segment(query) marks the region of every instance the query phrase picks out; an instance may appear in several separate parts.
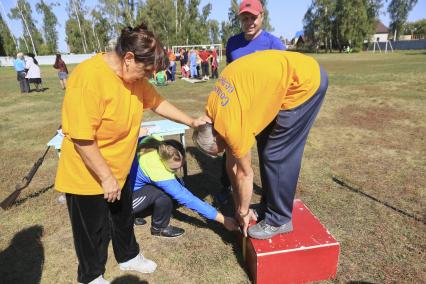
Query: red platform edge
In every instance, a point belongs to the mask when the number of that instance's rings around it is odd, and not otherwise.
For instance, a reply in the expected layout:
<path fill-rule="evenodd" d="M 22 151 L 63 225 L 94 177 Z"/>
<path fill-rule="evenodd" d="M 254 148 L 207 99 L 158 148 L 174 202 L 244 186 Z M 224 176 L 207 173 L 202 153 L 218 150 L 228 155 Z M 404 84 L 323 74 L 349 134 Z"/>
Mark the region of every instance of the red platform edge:
<path fill-rule="evenodd" d="M 251 279 L 254 283 L 261 284 L 271 283 L 275 284 L 282 283 L 302 283 L 334 279 L 336 277 L 338 261 L 340 250 L 340 244 L 320 222 L 318 218 L 311 212 L 301 200 L 295 199 L 293 207 L 293 232 L 286 234 L 280 234 L 269 240 L 258 240 L 250 238 L 243 240 L 243 253 Z M 291 264 L 291 267 L 283 267 L 282 263 Z M 302 211 L 307 210 L 308 215 Z M 276 246 L 272 246 L 275 242 Z"/>

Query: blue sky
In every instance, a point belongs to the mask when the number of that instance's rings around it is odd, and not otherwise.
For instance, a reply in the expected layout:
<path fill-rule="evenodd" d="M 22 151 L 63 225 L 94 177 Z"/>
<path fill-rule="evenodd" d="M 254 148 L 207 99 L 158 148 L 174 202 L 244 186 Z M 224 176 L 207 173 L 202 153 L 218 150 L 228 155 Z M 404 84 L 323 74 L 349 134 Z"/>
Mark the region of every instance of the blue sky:
<path fill-rule="evenodd" d="M 286 38 L 292 38 L 296 32 L 303 28 L 303 17 L 312 0 L 268 0 L 268 8 L 270 15 L 270 20 L 272 25 L 275 29 L 273 33 L 277 36 L 283 36 Z M 67 48 L 65 41 L 65 22 L 68 17 L 65 10 L 65 3 L 69 1 L 44 0 L 49 3 L 54 2 L 60 2 L 62 6 L 53 8 L 58 19 L 60 24 L 58 27 L 59 37 L 59 50 L 66 52 Z M 212 3 L 212 12 L 209 18 L 218 20 L 220 22 L 227 19 L 228 10 L 230 6 L 231 0 L 201 0 L 200 8 L 209 3 Z M 408 19 L 410 21 L 415 21 L 426 17 L 426 0 L 419 0 L 417 4 L 410 13 Z M 7 18 L 8 24 L 15 36 L 19 37 L 22 33 L 22 27 L 21 22 Z M 37 26 L 41 28 L 42 20 L 41 16 L 36 13 L 35 5 L 39 0 L 29 0 L 34 14 L 33 18 L 37 20 Z M 11 8 L 16 7 L 16 0 L 0 0 L 4 7 L 6 13 L 8 14 Z M 383 23 L 387 26 L 389 25 L 389 18 L 386 12 L 386 4 L 380 17 Z M 85 0 L 86 6 L 93 7 L 99 2 L 95 0 Z M 1 8 L 0 11 L 3 15 Z"/>

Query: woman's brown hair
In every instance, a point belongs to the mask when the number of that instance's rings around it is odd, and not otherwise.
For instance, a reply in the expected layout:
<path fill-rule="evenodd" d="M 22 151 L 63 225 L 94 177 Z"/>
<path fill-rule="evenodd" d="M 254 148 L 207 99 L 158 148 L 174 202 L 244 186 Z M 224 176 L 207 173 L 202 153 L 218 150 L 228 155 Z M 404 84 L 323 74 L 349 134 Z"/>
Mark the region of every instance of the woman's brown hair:
<path fill-rule="evenodd" d="M 155 71 L 163 70 L 168 67 L 168 60 L 162 44 L 156 36 L 150 31 L 144 23 L 143 23 L 133 28 L 129 27 L 123 29 L 115 47 L 115 51 L 122 59 L 127 52 L 132 52 L 135 57 L 135 61 L 143 63 L 146 66 L 153 65 Z"/>

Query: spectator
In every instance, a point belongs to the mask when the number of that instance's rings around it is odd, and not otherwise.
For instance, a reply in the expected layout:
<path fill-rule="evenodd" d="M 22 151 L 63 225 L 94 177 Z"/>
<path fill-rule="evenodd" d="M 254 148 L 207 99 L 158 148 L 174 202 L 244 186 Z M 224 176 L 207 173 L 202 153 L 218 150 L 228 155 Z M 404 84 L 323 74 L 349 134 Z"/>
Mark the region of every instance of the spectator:
<path fill-rule="evenodd" d="M 26 65 L 23 53 L 19 52 L 18 54 L 17 52 L 16 58 L 14 61 L 14 67 L 17 73 L 17 81 L 19 82 L 20 88 L 21 93 L 28 93 L 29 91 L 29 84 L 27 79 L 26 78 Z"/>
<path fill-rule="evenodd" d="M 185 162 L 185 151 L 182 144 L 174 140 L 163 140 L 154 136 L 147 136 L 142 138 L 139 144 L 137 153 L 133 162 L 129 177 L 130 184 L 133 189 L 133 213 L 136 214 L 141 212 L 150 207 L 153 207 L 151 226 L 151 234 L 156 236 L 169 237 L 176 237 L 183 234 L 184 230 L 169 224 L 173 208 L 172 198 L 181 204 L 195 211 L 210 220 L 214 220 L 222 224 L 229 230 L 237 230 L 238 226 L 233 218 L 225 217 L 212 206 L 193 195 L 176 176 L 176 172 L 181 169 Z M 144 223 L 137 219 L 134 224 L 139 224 Z"/>
<path fill-rule="evenodd" d="M 242 29 L 242 33 L 233 36 L 227 41 L 226 52 L 227 64 L 245 55 L 252 53 L 256 51 L 272 49 L 285 50 L 285 46 L 280 39 L 267 32 L 262 30 L 262 26 L 264 17 L 264 12 L 262 4 L 259 0 L 243 0 L 240 5 L 238 15 Z"/>
<path fill-rule="evenodd" d="M 184 64 L 186 65 L 183 65 L 182 69 L 181 67 L 182 78 L 189 78 L 190 76 L 190 66 L 189 68 L 188 63 Z"/>
<path fill-rule="evenodd" d="M 205 80 L 209 80 L 209 59 L 211 58 L 211 54 L 207 51 L 206 46 L 202 46 L 202 50 L 199 52 L 199 56 L 201 60 L 201 61 L 202 79 Z"/>
<path fill-rule="evenodd" d="M 175 81 L 176 65 L 176 55 L 174 54 L 172 49 L 169 49 L 168 51 L 168 55 L 170 66 L 169 68 L 170 72 L 170 81 L 173 82 Z"/>
<path fill-rule="evenodd" d="M 217 51 L 215 47 L 213 46 L 211 46 L 212 53 L 211 56 L 211 66 L 212 78 L 218 78 L 218 64 Z"/>
<path fill-rule="evenodd" d="M 36 90 L 38 92 L 40 91 L 39 86 L 41 85 L 42 88 L 42 83 L 40 67 L 39 68 L 38 62 L 35 58 L 35 55 L 29 52 L 28 57 L 29 57 L 26 61 L 26 66 L 27 72 L 26 77 L 28 80 L 29 84 L 35 84 Z M 43 91 L 43 88 L 40 90 Z"/>
<path fill-rule="evenodd" d="M 65 90 L 66 88 L 66 84 L 68 76 L 68 70 L 66 65 L 64 61 L 62 60 L 60 52 L 56 54 L 56 59 L 54 64 L 53 67 L 55 69 L 58 71 L 58 75 L 62 89 Z"/>
<path fill-rule="evenodd" d="M 155 85 L 159 86 L 163 86 L 167 85 L 167 75 L 165 70 L 162 70 L 158 72 L 154 72 Z"/>
<path fill-rule="evenodd" d="M 190 52 L 189 60 L 190 62 L 190 74 L 191 78 L 195 78 L 198 77 L 197 68 L 197 54 L 195 49 L 193 47 Z"/>

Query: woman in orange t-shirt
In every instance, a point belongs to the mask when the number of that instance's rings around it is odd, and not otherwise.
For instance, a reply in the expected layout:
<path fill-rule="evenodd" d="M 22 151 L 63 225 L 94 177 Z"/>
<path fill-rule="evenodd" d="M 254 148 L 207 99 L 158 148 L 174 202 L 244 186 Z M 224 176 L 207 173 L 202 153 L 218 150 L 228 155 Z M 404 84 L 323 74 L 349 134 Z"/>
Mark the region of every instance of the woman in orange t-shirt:
<path fill-rule="evenodd" d="M 134 236 L 132 206 L 132 192 L 126 180 L 136 151 L 138 137 L 144 109 L 149 109 L 162 116 L 193 127 L 205 123 L 188 116 L 162 98 L 147 79 L 153 71 L 167 68 L 168 64 L 162 45 L 152 32 L 148 31 L 144 24 L 134 28 L 125 28 L 118 39 L 115 51 L 96 55 L 78 65 L 69 78 L 62 110 L 62 128 L 64 136 L 55 184 L 57 190 L 66 194 L 66 198 L 74 239 L 74 243 L 78 260 L 78 283 L 109 283 L 103 277 L 105 270 L 109 240 L 112 239 L 114 254 L 121 270 L 132 270 L 144 273 L 152 273 L 156 268 L 155 262 L 145 258 L 139 252 L 139 246 Z"/>

